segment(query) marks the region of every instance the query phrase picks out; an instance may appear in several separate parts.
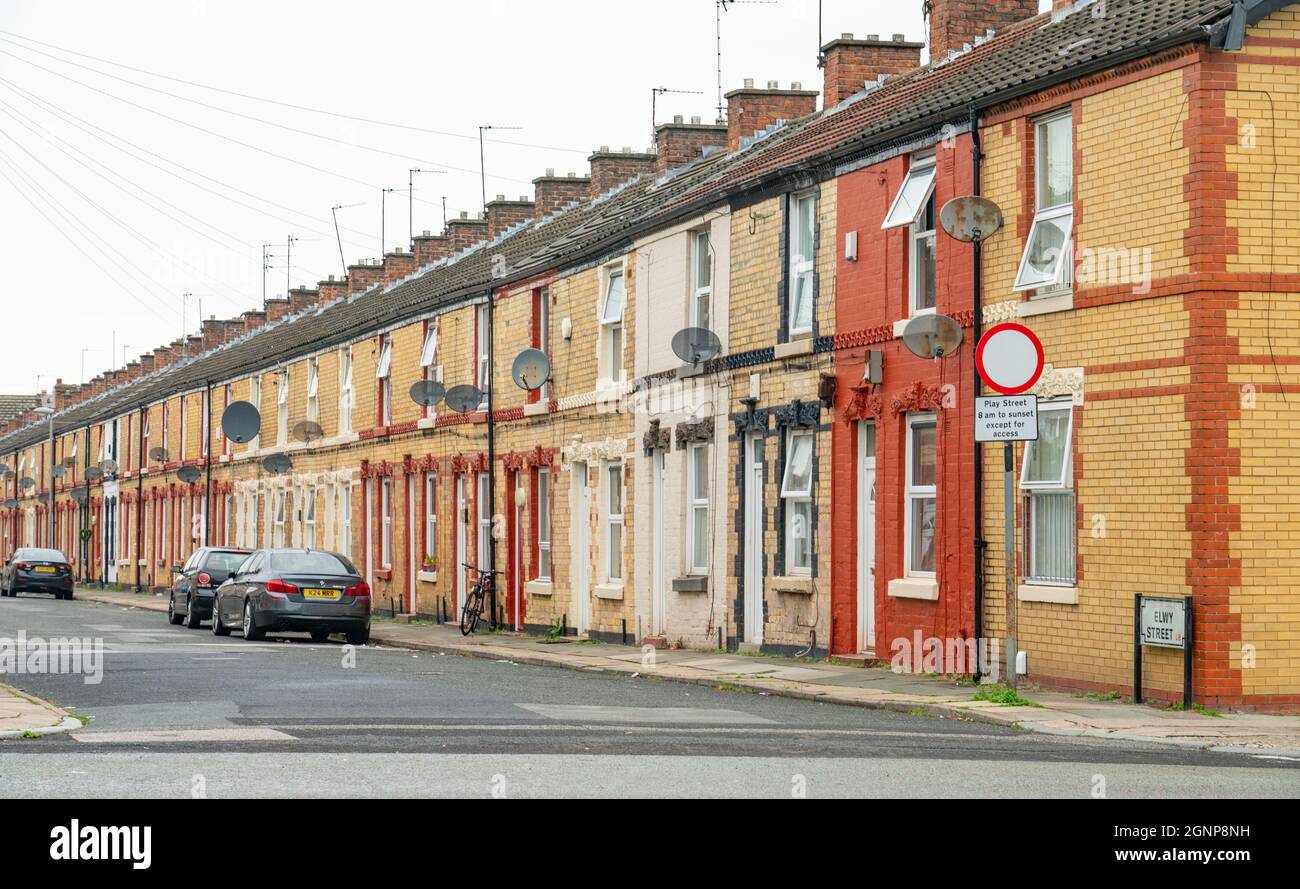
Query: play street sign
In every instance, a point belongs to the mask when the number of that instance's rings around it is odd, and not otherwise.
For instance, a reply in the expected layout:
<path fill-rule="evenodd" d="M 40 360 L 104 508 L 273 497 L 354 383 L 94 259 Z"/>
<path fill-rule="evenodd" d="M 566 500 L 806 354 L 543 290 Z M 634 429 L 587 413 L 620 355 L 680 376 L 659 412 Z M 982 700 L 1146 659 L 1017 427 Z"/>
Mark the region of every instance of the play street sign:
<path fill-rule="evenodd" d="M 1037 396 L 1021 395 L 1016 396 L 981 397 L 976 399 L 975 431 L 977 442 L 1012 442 L 1037 441 L 1039 433 Z"/>
<path fill-rule="evenodd" d="M 1044 350 L 1041 342 L 1031 330 L 1019 324 L 1008 323 L 994 326 L 981 339 L 976 348 L 977 370 L 987 386 L 1004 395 L 1019 395 L 1034 387 L 1042 376 L 1045 364 Z"/>

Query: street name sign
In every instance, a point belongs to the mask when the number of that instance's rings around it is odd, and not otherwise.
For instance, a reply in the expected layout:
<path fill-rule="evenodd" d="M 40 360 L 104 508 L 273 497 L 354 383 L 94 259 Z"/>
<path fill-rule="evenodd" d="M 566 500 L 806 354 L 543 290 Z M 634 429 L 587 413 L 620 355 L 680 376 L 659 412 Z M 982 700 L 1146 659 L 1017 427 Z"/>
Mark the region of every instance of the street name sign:
<path fill-rule="evenodd" d="M 1015 442 L 1036 441 L 1039 436 L 1038 413 L 1038 397 L 1029 395 L 980 397 L 976 398 L 975 431 L 977 442 Z"/>
<path fill-rule="evenodd" d="M 1185 647 L 1185 637 L 1186 617 L 1183 599 L 1165 599 L 1142 597 L 1140 632 L 1142 644 L 1148 646 L 1181 649 Z"/>

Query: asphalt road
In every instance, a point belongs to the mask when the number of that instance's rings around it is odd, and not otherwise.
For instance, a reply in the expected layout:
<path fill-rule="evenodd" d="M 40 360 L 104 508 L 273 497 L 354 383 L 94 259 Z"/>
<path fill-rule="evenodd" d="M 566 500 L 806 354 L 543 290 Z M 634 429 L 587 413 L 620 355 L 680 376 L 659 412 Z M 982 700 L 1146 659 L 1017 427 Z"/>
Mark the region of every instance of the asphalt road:
<path fill-rule="evenodd" d="M 718 690 L 639 677 L 611 676 L 378 647 L 352 650 L 337 642 L 318 645 L 299 634 L 253 643 L 170 626 L 162 614 L 90 603 L 23 597 L 0 600 L 0 639 L 78 638 L 103 642 L 102 681 L 88 684 L 81 674 L 6 675 L 3 681 L 90 718 L 86 728 L 69 735 L 0 743 L 0 797 L 482 796 L 1007 797 L 1293 797 L 1300 795 L 1300 762 L 1115 741 L 1063 739 L 971 723 Z"/>

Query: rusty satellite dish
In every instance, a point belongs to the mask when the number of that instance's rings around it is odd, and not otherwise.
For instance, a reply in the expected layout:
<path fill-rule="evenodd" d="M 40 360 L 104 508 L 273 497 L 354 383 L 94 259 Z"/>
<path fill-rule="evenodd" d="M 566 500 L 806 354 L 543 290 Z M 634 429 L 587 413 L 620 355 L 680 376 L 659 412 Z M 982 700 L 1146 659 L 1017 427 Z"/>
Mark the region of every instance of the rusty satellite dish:
<path fill-rule="evenodd" d="M 1004 217 L 998 205 L 984 197 L 972 195 L 955 198 L 944 205 L 940 212 L 940 223 L 945 232 L 955 239 L 966 243 L 978 243 L 995 234 L 1004 225 Z"/>

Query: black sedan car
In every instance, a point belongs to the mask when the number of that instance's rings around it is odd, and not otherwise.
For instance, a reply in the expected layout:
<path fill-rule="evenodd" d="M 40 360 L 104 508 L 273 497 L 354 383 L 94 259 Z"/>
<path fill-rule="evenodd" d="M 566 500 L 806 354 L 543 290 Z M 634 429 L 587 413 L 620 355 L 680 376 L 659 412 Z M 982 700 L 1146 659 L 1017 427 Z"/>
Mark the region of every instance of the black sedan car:
<path fill-rule="evenodd" d="M 203 620 L 211 618 L 214 592 L 251 554 L 250 550 L 204 547 L 195 552 L 184 565 L 175 569 L 168 609 L 168 617 L 171 624 L 176 625 L 184 624 L 188 629 L 197 629 Z"/>
<path fill-rule="evenodd" d="M 246 640 L 260 640 L 269 632 L 306 631 L 319 643 L 333 633 L 343 633 L 350 645 L 364 645 L 370 640 L 371 590 L 349 560 L 337 554 L 309 549 L 269 549 L 256 551 L 217 589 L 213 608 L 212 631 L 217 636 L 228 636 L 233 628 L 240 627 Z"/>
<path fill-rule="evenodd" d="M 0 577 L 0 595 L 14 597 L 20 592 L 44 593 L 54 595 L 56 599 L 72 600 L 74 581 L 70 565 L 66 556 L 56 549 L 29 548 L 18 548 L 11 558 L 5 561 Z"/>

